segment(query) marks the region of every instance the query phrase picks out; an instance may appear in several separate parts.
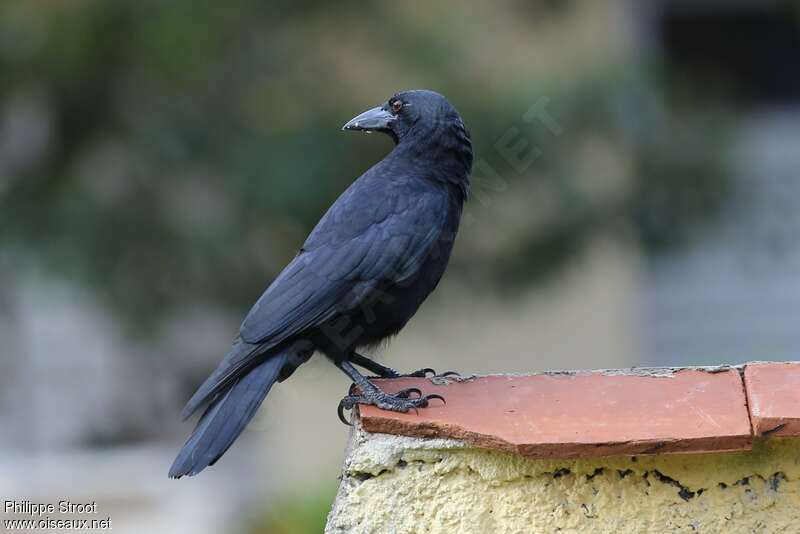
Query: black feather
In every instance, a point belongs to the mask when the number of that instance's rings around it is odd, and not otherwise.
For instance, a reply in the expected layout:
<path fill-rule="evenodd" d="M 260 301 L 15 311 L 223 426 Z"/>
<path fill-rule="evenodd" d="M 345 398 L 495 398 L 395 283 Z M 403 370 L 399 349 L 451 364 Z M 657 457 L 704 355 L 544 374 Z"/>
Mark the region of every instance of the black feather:
<path fill-rule="evenodd" d="M 250 421 L 277 378 L 288 357 L 288 353 L 284 352 L 270 358 L 244 375 L 217 398 L 213 400 L 199 421 L 195 429 L 176 458 L 169 472 L 169 478 L 179 478 L 185 475 L 193 476 L 213 464 L 224 454 Z"/>

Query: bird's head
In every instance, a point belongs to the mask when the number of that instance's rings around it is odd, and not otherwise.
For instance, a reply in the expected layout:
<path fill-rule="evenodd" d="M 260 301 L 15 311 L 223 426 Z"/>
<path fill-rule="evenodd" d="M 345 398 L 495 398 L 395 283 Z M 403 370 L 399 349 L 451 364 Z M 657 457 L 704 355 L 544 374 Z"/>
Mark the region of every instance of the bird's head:
<path fill-rule="evenodd" d="M 407 139 L 419 140 L 435 132 L 442 134 L 452 128 L 466 131 L 462 119 L 456 110 L 445 97 L 433 91 L 425 90 L 412 90 L 397 93 L 381 105 L 364 112 L 349 121 L 343 126 L 343 130 L 376 131 L 389 134 L 397 144 Z"/>
<path fill-rule="evenodd" d="M 344 125 L 343 130 L 377 131 L 388 134 L 397 144 L 392 157 L 416 162 L 435 172 L 429 173 L 433 179 L 450 183 L 460 192 L 463 201 L 469 192 L 469 175 L 471 171 L 473 157 L 470 136 L 458 112 L 443 95 L 428 90 L 413 90 L 397 93 L 381 105 L 361 113 Z"/>

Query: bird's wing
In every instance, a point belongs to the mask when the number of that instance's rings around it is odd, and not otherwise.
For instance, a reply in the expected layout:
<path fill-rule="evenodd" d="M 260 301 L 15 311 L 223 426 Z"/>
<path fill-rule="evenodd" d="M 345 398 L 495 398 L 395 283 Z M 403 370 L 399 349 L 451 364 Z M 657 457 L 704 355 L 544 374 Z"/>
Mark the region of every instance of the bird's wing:
<path fill-rule="evenodd" d="M 187 418 L 200 406 L 219 395 L 242 375 L 266 358 L 271 358 L 282 352 L 274 348 L 304 330 L 320 324 L 337 313 L 358 307 L 378 288 L 395 283 L 401 283 L 418 271 L 419 266 L 430 254 L 436 254 L 439 236 L 450 239 L 454 236 L 441 236 L 447 212 L 447 197 L 432 190 L 413 188 L 409 191 L 389 190 L 356 182 L 332 206 L 308 238 L 301 251 L 273 282 L 249 312 L 229 353 L 194 395 L 183 411 L 182 418 Z M 281 349 L 302 354 L 309 347 L 301 346 Z"/>
<path fill-rule="evenodd" d="M 387 187 L 383 184 L 355 182 L 334 204 L 309 237 L 301 251 L 268 288 L 243 321 L 240 333 L 243 341 L 274 346 L 306 329 L 319 325 L 336 314 L 359 306 L 375 288 L 403 281 L 415 273 L 419 264 L 435 250 L 447 215 L 447 196 L 434 189 Z"/>

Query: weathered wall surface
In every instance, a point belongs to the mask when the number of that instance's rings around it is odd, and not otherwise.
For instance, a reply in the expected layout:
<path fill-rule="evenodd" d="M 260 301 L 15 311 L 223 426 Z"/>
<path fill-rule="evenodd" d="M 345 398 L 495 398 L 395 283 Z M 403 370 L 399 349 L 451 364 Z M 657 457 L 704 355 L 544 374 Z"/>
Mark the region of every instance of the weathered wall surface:
<path fill-rule="evenodd" d="M 354 429 L 339 494 L 328 521 L 327 533 L 483 533 L 578 532 L 800 532 L 800 439 L 776 438 L 756 442 L 752 451 L 728 453 L 568 459 L 528 459 L 501 451 L 475 449 L 453 440 L 430 440 L 369 433 Z"/>

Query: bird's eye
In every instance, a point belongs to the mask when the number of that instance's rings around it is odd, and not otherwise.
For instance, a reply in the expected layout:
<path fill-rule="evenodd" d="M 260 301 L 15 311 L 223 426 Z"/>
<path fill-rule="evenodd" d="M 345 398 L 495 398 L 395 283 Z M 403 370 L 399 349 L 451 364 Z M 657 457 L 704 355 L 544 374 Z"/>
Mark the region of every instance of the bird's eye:
<path fill-rule="evenodd" d="M 398 113 L 401 110 L 403 106 L 403 102 L 399 100 L 396 100 L 391 103 L 391 108 L 394 113 Z"/>

